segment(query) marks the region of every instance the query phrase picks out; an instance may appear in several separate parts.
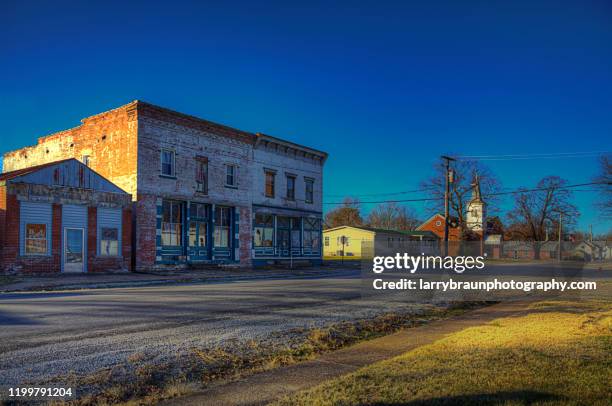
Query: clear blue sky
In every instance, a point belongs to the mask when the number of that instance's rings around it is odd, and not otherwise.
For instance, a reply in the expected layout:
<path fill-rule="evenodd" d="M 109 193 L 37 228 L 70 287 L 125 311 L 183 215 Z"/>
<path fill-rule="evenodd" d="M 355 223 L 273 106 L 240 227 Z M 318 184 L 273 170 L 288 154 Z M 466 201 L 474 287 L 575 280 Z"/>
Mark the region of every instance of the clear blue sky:
<path fill-rule="evenodd" d="M 247 130 L 264 132 L 328 151 L 331 155 L 325 169 L 325 195 L 362 194 L 416 189 L 440 154 L 449 151 L 466 155 L 539 153 L 612 150 L 612 4 L 608 1 L 449 1 L 385 2 L 370 2 L 243 2 L 126 2 L 4 1 L 0 18 L 0 121 L 1 153 L 36 141 L 36 137 L 79 124 L 79 119 L 137 98 Z M 576 183 L 590 180 L 597 172 L 596 159 L 592 158 L 489 162 L 507 189 L 533 185 L 543 176 L 556 174 Z M 583 214 L 579 224 L 584 228 L 593 223 L 596 232 L 608 231 L 611 225 L 598 218 L 592 205 L 594 193 L 576 193 L 576 202 Z"/>

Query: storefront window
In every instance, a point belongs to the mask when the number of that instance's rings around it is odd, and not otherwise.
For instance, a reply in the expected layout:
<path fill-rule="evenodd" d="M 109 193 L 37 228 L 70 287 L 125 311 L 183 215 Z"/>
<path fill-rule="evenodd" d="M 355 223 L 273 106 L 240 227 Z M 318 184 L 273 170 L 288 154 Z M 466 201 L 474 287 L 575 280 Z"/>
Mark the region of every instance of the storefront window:
<path fill-rule="evenodd" d="M 100 249 L 101 255 L 106 256 L 118 256 L 119 238 L 119 232 L 117 228 L 104 228 L 104 226 L 101 230 L 101 236 Z"/>
<path fill-rule="evenodd" d="M 162 220 L 162 246 L 181 246 L 182 244 L 183 204 L 179 202 L 169 201 L 163 201 Z"/>
<path fill-rule="evenodd" d="M 189 243 L 191 247 L 206 247 L 207 231 L 207 223 L 203 222 L 196 222 L 194 221 L 190 223 L 189 236 Z"/>
<path fill-rule="evenodd" d="M 264 214 L 256 214 L 254 222 L 254 247 L 273 247 L 274 229 L 274 220 L 272 215 Z"/>
<path fill-rule="evenodd" d="M 46 224 L 26 224 L 25 233 L 25 254 L 30 255 L 46 255 L 48 250 L 47 235 L 47 228 Z"/>
<path fill-rule="evenodd" d="M 304 247 L 316 250 L 320 249 L 320 227 L 321 223 L 319 219 L 304 218 Z"/>
<path fill-rule="evenodd" d="M 190 205 L 190 217 L 193 218 L 203 219 L 204 220 L 208 218 L 208 212 L 206 204 L 192 203 Z"/>
<path fill-rule="evenodd" d="M 230 247 L 230 208 L 226 207 L 215 207 L 215 218 L 214 239 L 214 243 L 215 247 L 220 248 L 226 248 Z"/>
<path fill-rule="evenodd" d="M 292 218 L 291 221 L 291 246 L 294 248 L 300 248 L 301 244 L 301 218 Z"/>

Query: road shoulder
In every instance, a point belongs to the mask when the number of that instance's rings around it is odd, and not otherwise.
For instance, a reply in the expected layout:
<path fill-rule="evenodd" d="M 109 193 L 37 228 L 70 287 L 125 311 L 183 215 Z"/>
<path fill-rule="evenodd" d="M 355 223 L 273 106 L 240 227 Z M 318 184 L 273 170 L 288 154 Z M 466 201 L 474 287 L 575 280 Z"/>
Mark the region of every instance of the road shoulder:
<path fill-rule="evenodd" d="M 281 397 L 297 391 L 313 387 L 325 381 L 347 374 L 365 366 L 399 355 L 416 348 L 431 343 L 457 331 L 487 323 L 497 318 L 527 314 L 530 301 L 506 302 L 475 310 L 450 319 L 436 321 L 423 326 L 404 330 L 390 335 L 357 344 L 347 348 L 322 355 L 316 359 L 252 375 L 238 381 L 212 386 L 203 391 L 180 398 L 171 399 L 160 404 L 166 405 L 197 405 L 201 404 L 220 405 L 251 405 L 266 404 Z"/>

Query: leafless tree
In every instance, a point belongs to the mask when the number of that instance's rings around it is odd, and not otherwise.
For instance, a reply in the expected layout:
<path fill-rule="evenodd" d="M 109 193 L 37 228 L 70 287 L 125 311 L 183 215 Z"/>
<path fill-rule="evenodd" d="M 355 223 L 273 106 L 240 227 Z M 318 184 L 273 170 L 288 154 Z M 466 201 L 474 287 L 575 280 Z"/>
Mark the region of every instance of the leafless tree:
<path fill-rule="evenodd" d="M 596 203 L 601 212 L 602 217 L 606 219 L 612 219 L 612 156 L 604 156 L 600 158 L 600 174 L 593 181 L 602 183 L 597 187 L 601 190 L 600 195 L 600 200 Z"/>
<path fill-rule="evenodd" d="M 414 230 L 420 223 L 415 214 L 414 211 L 404 206 L 400 206 L 394 202 L 387 203 L 382 203 L 372 209 L 367 218 L 367 224 L 372 227 L 393 230 L 398 230 L 403 231 Z"/>
<path fill-rule="evenodd" d="M 486 196 L 501 191 L 501 183 L 491 170 L 479 161 L 458 160 L 453 163 L 454 176 L 453 183 L 450 184 L 450 200 L 449 215 L 457 219 L 460 227 L 465 231 L 466 225 L 465 217 L 468 203 L 472 196 L 472 184 L 476 175 L 478 176 L 483 197 L 489 215 L 497 212 L 498 208 L 499 200 L 497 196 Z M 431 213 L 444 213 L 445 175 L 445 165 L 441 162 L 434 166 L 434 175 L 430 178 L 422 182 L 421 185 L 434 200 L 430 202 L 428 209 Z"/>
<path fill-rule="evenodd" d="M 325 216 L 325 228 L 332 228 L 342 226 L 358 226 L 363 224 L 363 220 L 360 213 L 361 209 L 359 200 L 355 198 L 346 197 L 343 201 L 342 205 L 328 212 Z"/>
<path fill-rule="evenodd" d="M 549 237 L 549 229 L 558 228 L 558 221 L 561 216 L 563 224 L 563 229 L 567 230 L 574 226 L 579 215 L 577 208 L 571 203 L 572 191 L 563 187 L 569 183 L 565 180 L 556 176 L 548 176 L 539 181 L 535 189 L 530 191 L 526 189 L 521 193 L 516 194 L 514 208 L 508 213 L 508 217 L 511 222 L 522 227 L 516 226 L 517 237 L 522 235 L 522 239 L 533 243 L 535 258 L 539 260 L 541 244 Z"/>

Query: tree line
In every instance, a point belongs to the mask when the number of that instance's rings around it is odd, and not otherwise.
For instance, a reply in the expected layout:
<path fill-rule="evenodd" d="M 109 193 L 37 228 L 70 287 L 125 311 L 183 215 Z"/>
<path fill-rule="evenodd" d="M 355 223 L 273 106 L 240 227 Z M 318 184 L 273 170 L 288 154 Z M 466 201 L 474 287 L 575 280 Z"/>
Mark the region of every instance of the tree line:
<path fill-rule="evenodd" d="M 535 186 L 519 188 L 513 195 L 513 206 L 506 214 L 505 225 L 500 216 L 500 200 L 504 193 L 499 179 L 483 162 L 458 160 L 454 164 L 454 178 L 450 186 L 450 197 L 449 216 L 460 229 L 461 240 L 470 240 L 475 238 L 466 225 L 466 208 L 472 196 L 473 180 L 478 175 L 481 191 L 484 196 L 488 214 L 485 225 L 489 234 L 503 234 L 506 240 L 537 241 L 558 240 L 559 221 L 565 233 L 574 229 L 580 213 L 573 201 L 573 192 L 568 181 L 557 176 L 545 176 Z M 325 227 L 330 228 L 341 226 L 366 226 L 400 231 L 414 230 L 421 222 L 413 209 L 394 202 L 381 203 L 374 207 L 367 216 L 363 216 L 359 199 L 347 196 L 340 206 L 328 212 L 325 217 Z M 599 192 L 596 204 L 603 219 L 609 221 L 612 217 L 612 163 L 610 157 L 605 156 L 600 159 L 599 174 L 593 179 Z M 421 182 L 421 186 L 431 199 L 427 201 L 427 211 L 431 214 L 444 212 L 445 166 L 441 163 L 434 166 L 432 176 Z M 600 237 L 609 238 L 609 233 Z M 575 232 L 578 237 L 584 233 Z"/>

